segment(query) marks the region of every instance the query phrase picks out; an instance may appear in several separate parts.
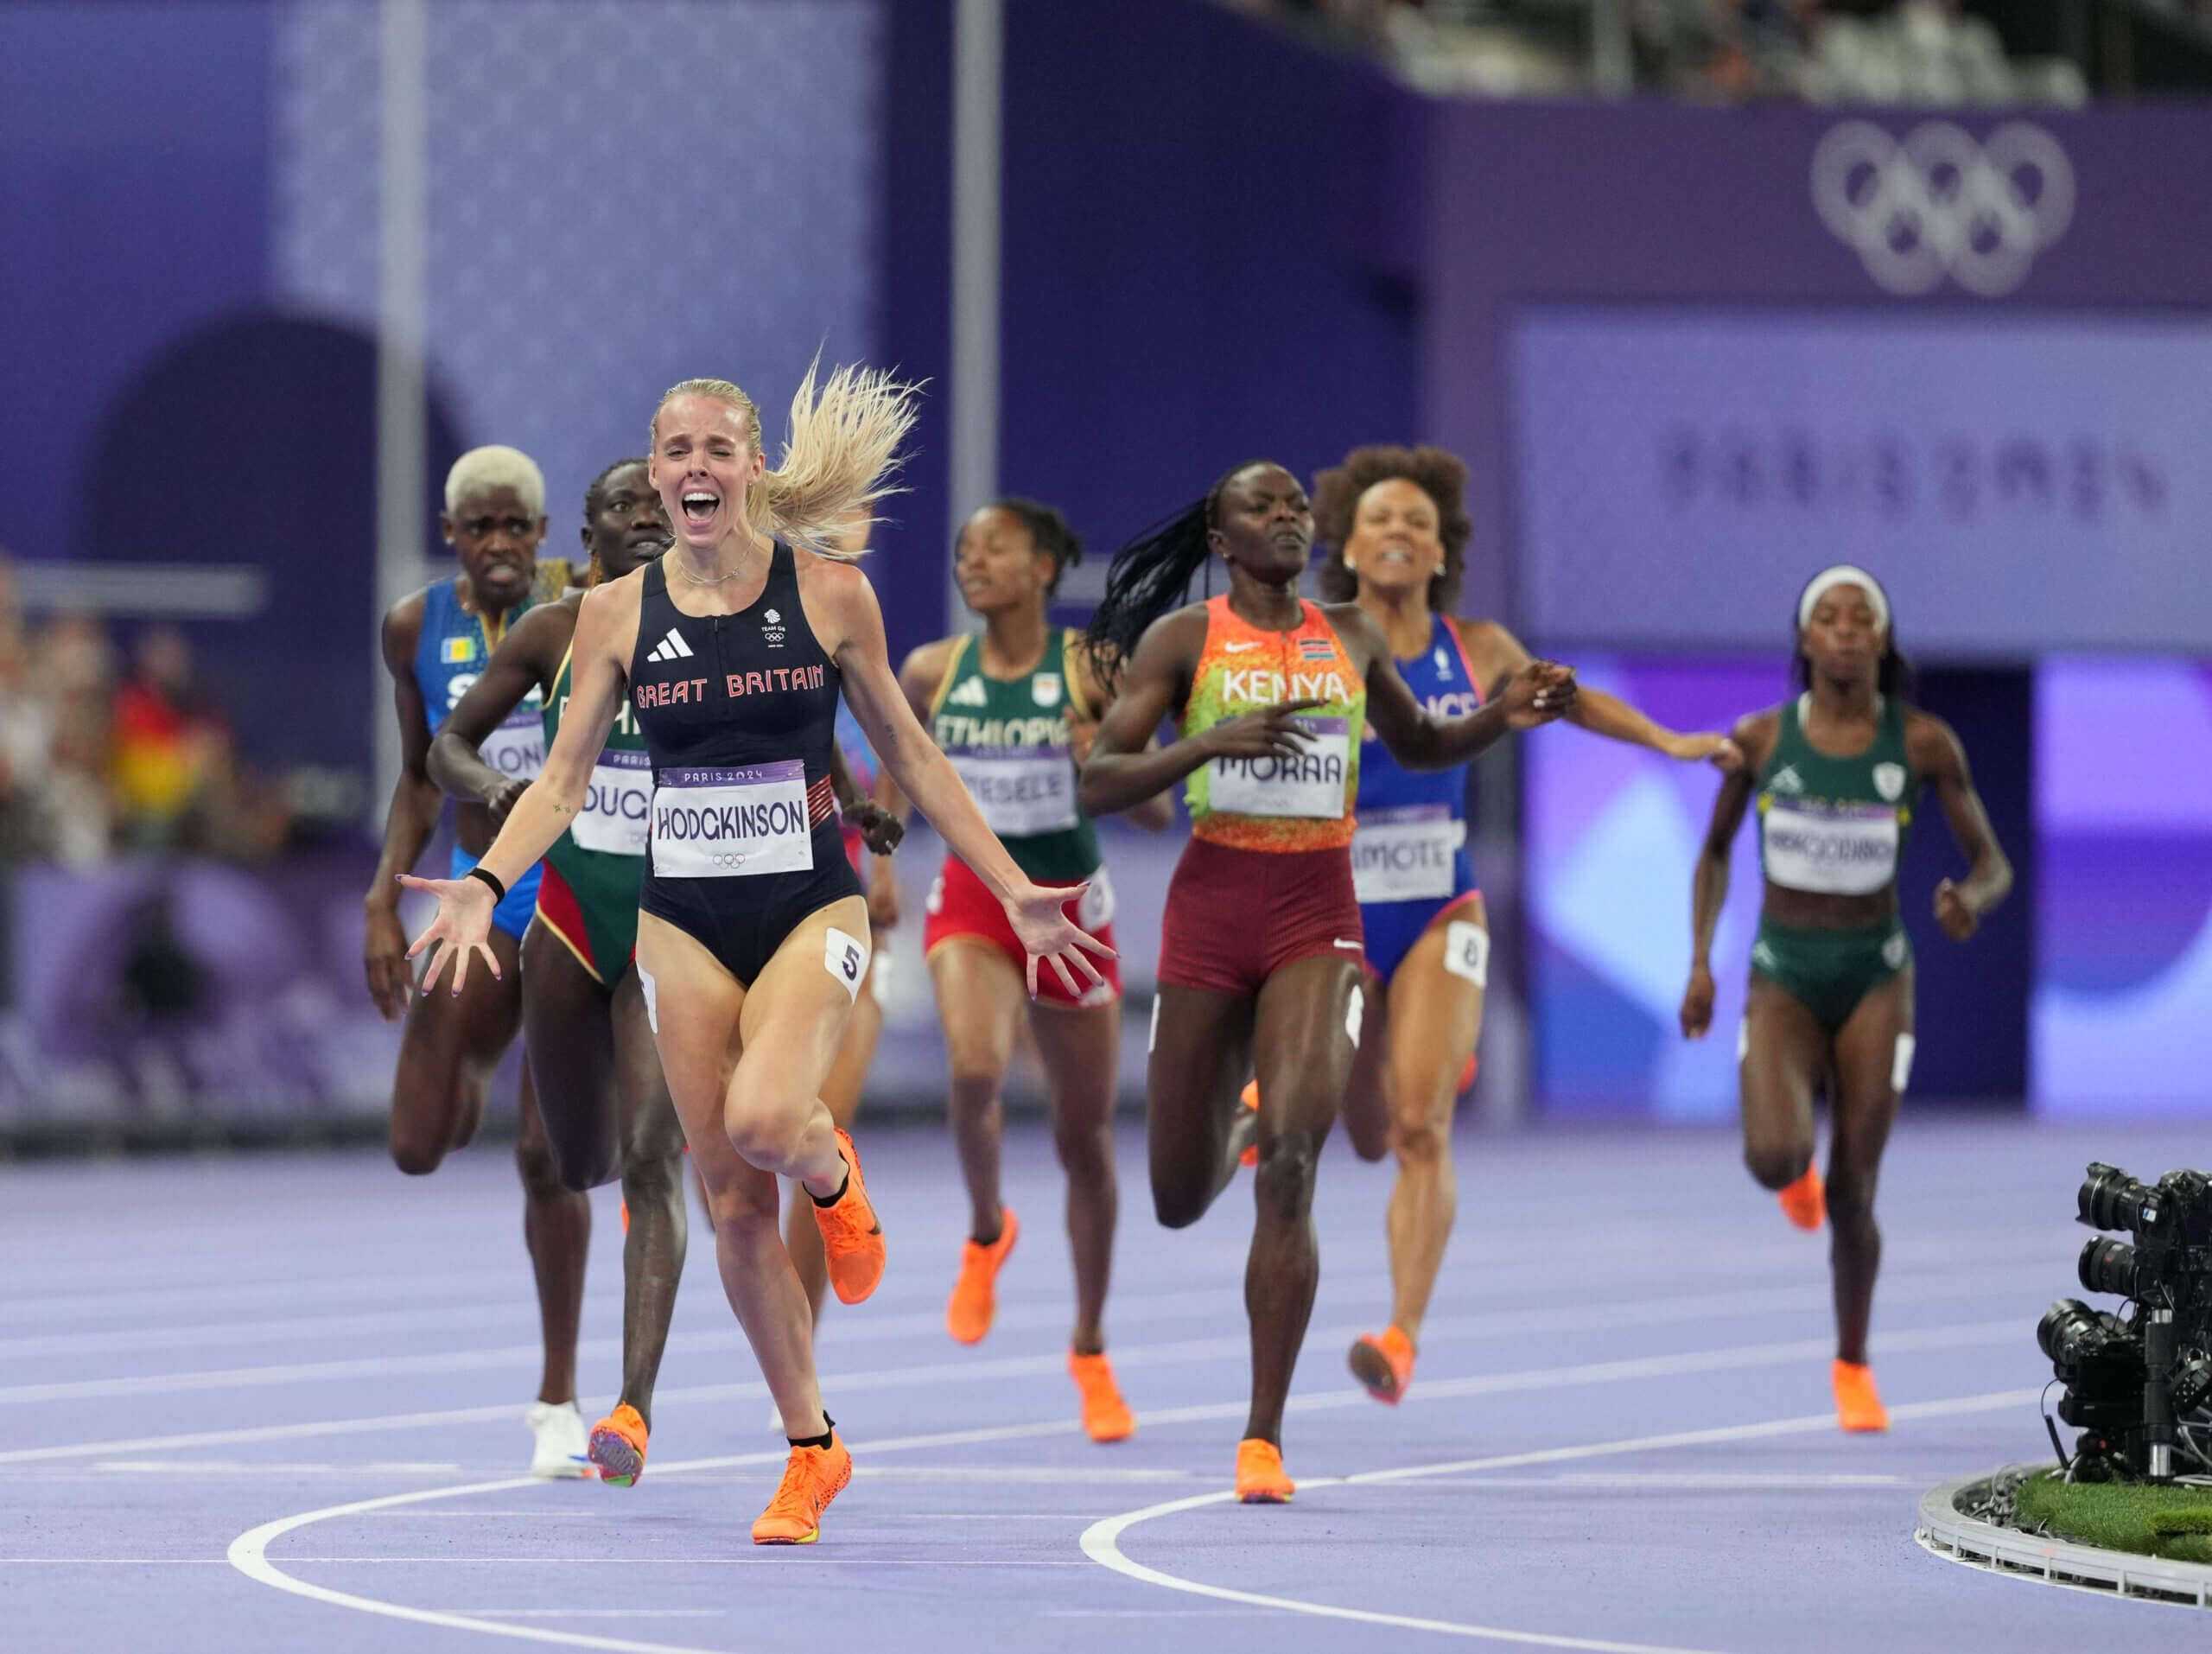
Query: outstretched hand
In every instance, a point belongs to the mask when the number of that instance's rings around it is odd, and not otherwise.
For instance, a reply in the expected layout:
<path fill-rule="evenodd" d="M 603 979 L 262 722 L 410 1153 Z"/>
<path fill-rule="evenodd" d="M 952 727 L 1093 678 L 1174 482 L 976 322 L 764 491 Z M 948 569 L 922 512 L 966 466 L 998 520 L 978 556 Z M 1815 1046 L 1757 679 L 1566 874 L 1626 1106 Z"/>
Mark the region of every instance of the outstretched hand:
<path fill-rule="evenodd" d="M 1049 963 L 1069 993 L 1079 999 L 1085 990 L 1070 968 L 1071 963 L 1094 986 L 1104 986 L 1104 979 L 1084 950 L 1111 958 L 1118 957 L 1116 951 L 1090 936 L 1067 917 L 1065 908 L 1077 902 L 1088 887 L 1087 882 L 1071 887 L 1044 887 L 1033 884 L 1005 899 L 1003 905 L 1013 929 L 1025 949 L 1027 991 L 1033 1000 L 1038 991 L 1039 961 Z"/>
<path fill-rule="evenodd" d="M 407 951 L 410 961 L 428 948 L 436 946 L 423 982 L 422 991 L 429 995 L 450 962 L 453 965 L 450 992 L 457 996 L 462 990 L 471 957 L 480 951 L 495 979 L 502 973 L 488 940 L 496 900 L 485 880 L 465 876 L 459 879 L 436 880 L 402 875 L 399 881 L 407 887 L 435 895 L 439 903 L 436 915 Z"/>
<path fill-rule="evenodd" d="M 1711 1028 L 1715 997 L 1715 985 L 1708 967 L 1701 964 L 1694 964 L 1679 1013 L 1680 1025 L 1686 1038 L 1695 1040 L 1703 1038 Z"/>
<path fill-rule="evenodd" d="M 1287 701 L 1249 711 L 1216 723 L 1197 738 L 1204 742 L 1209 757 L 1257 758 L 1262 757 L 1297 758 L 1306 754 L 1310 738 L 1295 721 L 1297 715 L 1327 704 L 1324 700 L 1306 698 Z"/>
<path fill-rule="evenodd" d="M 1573 708 L 1577 693 L 1573 668 L 1548 661 L 1534 659 L 1513 674 L 1504 685 L 1499 697 L 1510 727 L 1517 730 L 1534 728 L 1557 719 Z"/>
<path fill-rule="evenodd" d="M 1663 746 L 1668 756 L 1684 762 L 1705 760 L 1724 773 L 1733 773 L 1745 767 L 1745 754 L 1730 736 L 1713 732 L 1673 735 Z"/>

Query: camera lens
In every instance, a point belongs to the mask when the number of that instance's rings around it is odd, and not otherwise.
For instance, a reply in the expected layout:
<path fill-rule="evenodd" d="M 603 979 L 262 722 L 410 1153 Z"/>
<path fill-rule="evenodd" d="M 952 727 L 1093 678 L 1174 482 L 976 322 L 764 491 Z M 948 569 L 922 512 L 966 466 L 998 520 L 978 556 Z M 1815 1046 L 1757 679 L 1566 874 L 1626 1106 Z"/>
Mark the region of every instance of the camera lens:
<path fill-rule="evenodd" d="M 2093 1293 L 2111 1294 L 2131 1298 L 2135 1297 L 2138 1280 L 2135 1248 L 2125 1243 L 2107 1237 L 2100 1237 L 2085 1244 L 2078 1261 L 2078 1277 L 2084 1288 Z"/>
<path fill-rule="evenodd" d="M 2102 1332 L 2098 1314 L 2079 1300 L 2067 1299 L 2054 1301 L 2039 1321 L 2037 1331 L 2037 1342 L 2044 1355 L 2063 1366 L 2076 1366 L 2086 1350 L 2093 1348 Z"/>
<path fill-rule="evenodd" d="M 2078 1218 L 2082 1223 L 2094 1229 L 2134 1231 L 2139 1226 L 2145 1211 L 2156 1199 L 2152 1190 L 2116 1167 L 2094 1161 L 2087 1167 L 2087 1176 L 2078 1193 Z"/>

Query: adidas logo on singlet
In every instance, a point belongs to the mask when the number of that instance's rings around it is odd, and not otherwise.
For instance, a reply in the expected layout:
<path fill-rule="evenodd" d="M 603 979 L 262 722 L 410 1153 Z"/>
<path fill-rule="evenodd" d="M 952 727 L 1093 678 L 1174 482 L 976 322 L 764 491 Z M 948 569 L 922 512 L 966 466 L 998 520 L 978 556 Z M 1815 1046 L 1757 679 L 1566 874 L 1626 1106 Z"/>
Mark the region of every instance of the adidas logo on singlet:
<path fill-rule="evenodd" d="M 1771 792 L 1793 795 L 1801 795 L 1804 786 L 1792 767 L 1786 765 L 1776 773 L 1769 785 Z"/>
<path fill-rule="evenodd" d="M 645 658 L 652 662 L 664 662 L 692 656 L 694 652 L 682 638 L 678 630 L 672 628 L 664 639 Z"/>
<path fill-rule="evenodd" d="M 964 706 L 982 706 L 988 704 L 988 689 L 981 678 L 970 678 L 957 686 L 947 697 L 947 704 Z"/>

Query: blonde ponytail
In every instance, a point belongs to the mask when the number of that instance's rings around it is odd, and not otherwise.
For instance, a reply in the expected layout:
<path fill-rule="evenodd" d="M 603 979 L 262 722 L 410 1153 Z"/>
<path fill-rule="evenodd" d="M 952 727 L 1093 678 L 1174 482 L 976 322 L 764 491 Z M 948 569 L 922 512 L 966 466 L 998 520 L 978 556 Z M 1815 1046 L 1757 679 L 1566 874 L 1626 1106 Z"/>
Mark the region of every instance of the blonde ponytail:
<path fill-rule="evenodd" d="M 793 397 L 783 461 L 747 493 L 747 515 L 752 527 L 836 561 L 855 561 L 865 552 L 867 535 L 854 531 L 874 525 L 876 504 L 896 490 L 888 480 L 901 461 L 898 450 L 916 421 L 918 385 L 899 381 L 885 370 L 841 366 L 817 388 L 817 364 L 810 366 Z M 662 405 L 677 396 L 700 395 L 728 402 L 741 410 L 754 452 L 762 451 L 759 410 L 747 394 L 728 380 L 690 379 L 675 385 L 662 398 Z M 855 538 L 859 548 L 848 551 L 846 543 Z"/>

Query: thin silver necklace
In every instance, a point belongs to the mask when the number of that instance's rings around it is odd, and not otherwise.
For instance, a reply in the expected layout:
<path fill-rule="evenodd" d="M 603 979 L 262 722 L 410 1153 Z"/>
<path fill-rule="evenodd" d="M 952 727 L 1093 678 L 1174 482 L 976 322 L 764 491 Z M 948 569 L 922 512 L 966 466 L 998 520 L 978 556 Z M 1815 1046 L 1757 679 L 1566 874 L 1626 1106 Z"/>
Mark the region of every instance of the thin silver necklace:
<path fill-rule="evenodd" d="M 717 585 L 744 572 L 750 551 L 748 547 L 747 557 L 741 562 L 739 566 L 721 575 L 712 577 L 702 577 L 693 573 L 685 563 L 679 554 L 675 557 L 679 573 L 694 583 L 709 586 Z"/>

